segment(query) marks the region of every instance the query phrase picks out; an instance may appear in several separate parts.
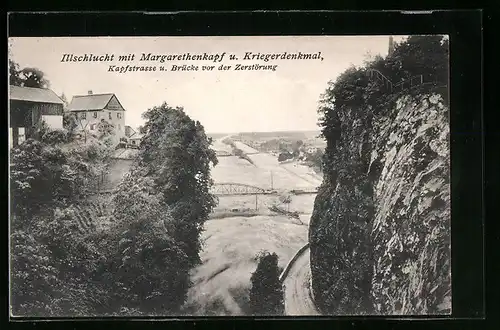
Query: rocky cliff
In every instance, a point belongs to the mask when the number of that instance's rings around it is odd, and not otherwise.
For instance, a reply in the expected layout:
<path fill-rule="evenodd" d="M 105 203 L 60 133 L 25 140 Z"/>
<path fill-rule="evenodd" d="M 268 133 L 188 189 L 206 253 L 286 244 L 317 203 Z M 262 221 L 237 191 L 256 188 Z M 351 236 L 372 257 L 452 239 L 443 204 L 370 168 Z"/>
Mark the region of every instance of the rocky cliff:
<path fill-rule="evenodd" d="M 397 94 L 380 109 L 367 104 L 339 107 L 329 118 L 331 125 L 326 137 L 328 142 L 324 161 L 327 167 L 324 181 L 316 199 L 309 232 L 313 292 L 318 306 L 326 314 L 438 314 L 450 312 L 451 293 L 450 236 L 449 124 L 447 103 L 438 91 L 430 89 L 424 92 Z"/>

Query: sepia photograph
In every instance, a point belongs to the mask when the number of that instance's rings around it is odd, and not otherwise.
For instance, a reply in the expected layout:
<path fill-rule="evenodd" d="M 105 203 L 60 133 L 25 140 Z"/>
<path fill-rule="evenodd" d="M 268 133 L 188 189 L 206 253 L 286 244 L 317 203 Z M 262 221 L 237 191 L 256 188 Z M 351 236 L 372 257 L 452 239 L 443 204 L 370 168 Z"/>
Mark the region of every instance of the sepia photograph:
<path fill-rule="evenodd" d="M 360 35 L 354 36 L 56 37 L 12 37 L 8 39 L 9 125 L 9 290 L 11 317 L 130 317 L 283 316 L 452 315 L 450 176 L 449 37 L 445 35 Z"/>

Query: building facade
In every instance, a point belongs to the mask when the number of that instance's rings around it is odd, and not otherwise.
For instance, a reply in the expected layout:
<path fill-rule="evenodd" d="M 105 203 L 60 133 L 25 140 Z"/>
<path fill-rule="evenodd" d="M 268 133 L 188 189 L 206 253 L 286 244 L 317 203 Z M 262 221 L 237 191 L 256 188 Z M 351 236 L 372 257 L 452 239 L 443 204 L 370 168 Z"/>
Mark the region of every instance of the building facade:
<path fill-rule="evenodd" d="M 64 103 L 52 90 L 43 88 L 36 88 L 24 87 L 9 85 L 9 136 L 10 146 L 16 146 L 25 139 L 30 138 L 43 121 L 50 129 L 63 129 L 63 119 Z"/>
<path fill-rule="evenodd" d="M 125 110 L 114 93 L 103 94 L 94 94 L 90 90 L 87 95 L 78 95 L 73 97 L 68 107 L 68 111 L 74 115 L 77 121 L 78 130 L 86 131 L 97 136 L 98 136 L 104 131 L 110 132 L 114 143 L 118 144 L 120 140 L 125 137 Z"/>

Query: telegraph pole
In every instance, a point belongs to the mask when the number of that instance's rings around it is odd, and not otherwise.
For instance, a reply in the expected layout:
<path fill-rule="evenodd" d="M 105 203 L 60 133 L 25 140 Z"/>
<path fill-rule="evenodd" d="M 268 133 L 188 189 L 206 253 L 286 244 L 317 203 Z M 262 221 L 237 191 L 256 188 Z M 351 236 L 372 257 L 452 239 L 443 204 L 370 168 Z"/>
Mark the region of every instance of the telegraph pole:
<path fill-rule="evenodd" d="M 258 208 L 258 194 L 256 194 L 255 197 L 255 209 L 257 212 Z"/>
<path fill-rule="evenodd" d="M 270 174 L 271 182 L 271 190 L 273 190 L 273 173 L 271 170 Z"/>

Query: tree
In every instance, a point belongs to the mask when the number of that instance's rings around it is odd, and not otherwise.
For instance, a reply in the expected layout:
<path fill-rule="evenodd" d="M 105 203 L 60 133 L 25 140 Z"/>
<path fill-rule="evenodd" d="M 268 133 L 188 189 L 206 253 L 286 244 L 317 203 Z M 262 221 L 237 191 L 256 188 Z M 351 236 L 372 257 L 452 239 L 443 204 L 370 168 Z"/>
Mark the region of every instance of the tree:
<path fill-rule="evenodd" d="M 307 161 L 309 161 L 316 167 L 321 171 L 323 170 L 323 154 L 324 154 L 322 150 L 318 148 L 313 153 L 308 155 L 307 157 Z"/>
<path fill-rule="evenodd" d="M 74 114 L 70 112 L 64 112 L 63 115 L 63 128 L 67 130 L 70 137 L 73 138 L 75 133 L 75 131 L 79 124 L 78 120 Z"/>
<path fill-rule="evenodd" d="M 162 193 L 162 202 L 170 207 L 173 221 L 169 222 L 169 231 L 175 240 L 179 242 L 193 266 L 200 262 L 199 253 L 201 249 L 200 235 L 203 229 L 203 225 L 216 205 L 216 197 L 209 192 L 213 182 L 210 175 L 211 164 L 217 165 L 216 153 L 210 148 L 210 141 L 207 137 L 201 124 L 188 117 L 182 108 L 173 108 L 164 103 L 160 106 L 149 109 L 142 115 L 146 121 L 144 128 L 145 134 L 141 142 L 139 157 L 139 166 L 145 169 L 146 175 L 154 179 L 155 188 Z"/>
<path fill-rule="evenodd" d="M 280 162 L 293 158 L 293 155 L 291 153 L 287 152 L 283 152 L 278 155 L 278 161 Z"/>
<path fill-rule="evenodd" d="M 74 218 L 65 216 L 65 212 L 71 204 L 79 202 L 80 197 L 85 197 L 86 187 L 85 178 L 91 173 L 97 159 L 92 160 L 92 147 L 78 148 L 64 142 L 64 132 L 47 130 L 43 128 L 36 135 L 39 140 L 29 139 L 22 144 L 12 149 L 10 178 L 11 182 L 11 216 L 10 220 L 11 236 L 12 309 L 16 315 L 27 316 L 50 316 L 81 315 L 89 312 L 92 298 L 106 295 L 99 294 L 93 295 L 94 285 L 88 283 L 93 268 L 99 261 L 91 245 L 85 244 L 78 236 L 78 225 Z"/>
<path fill-rule="evenodd" d="M 294 156 L 298 156 L 300 152 L 301 147 L 305 144 L 304 143 L 302 140 L 297 140 L 293 142 L 292 143 L 292 152 Z"/>
<path fill-rule="evenodd" d="M 40 141 L 29 139 L 22 144 L 12 150 L 10 176 L 11 182 L 12 206 L 11 210 L 14 214 L 28 217 L 40 211 L 50 211 L 52 207 L 59 205 L 67 198 L 76 198 L 82 193 L 81 189 L 84 185 L 84 179 L 90 168 L 79 155 L 69 153 L 58 146 L 52 146 Z"/>
<path fill-rule="evenodd" d="M 40 88 L 48 88 L 50 84 L 49 85 L 49 81 L 45 78 L 45 76 L 44 72 L 37 68 L 34 68 L 28 67 L 26 68 L 25 68 L 20 71 L 22 79 L 23 79 L 23 86 L 25 87 Z"/>
<path fill-rule="evenodd" d="M 403 73 L 406 78 L 421 74 L 428 79 L 433 79 L 441 82 L 446 83 L 448 79 L 448 70 L 449 60 L 448 56 L 449 50 L 448 40 L 440 36 L 412 36 L 396 46 L 394 52 L 387 60 L 387 66 L 392 66 L 390 71 L 391 75 L 395 75 L 399 71 Z M 400 79 L 405 78 L 400 75 Z M 397 81 L 396 78 L 391 80 Z"/>
<path fill-rule="evenodd" d="M 250 310 L 253 315 L 282 315 L 284 312 L 284 302 L 282 285 L 279 280 L 280 270 L 278 266 L 278 257 L 276 253 L 263 252 L 257 256 L 258 260 L 257 268 L 251 277 L 251 282 L 252 286 L 250 292 Z"/>
<path fill-rule="evenodd" d="M 84 141 L 85 143 L 87 142 L 88 132 L 87 128 L 89 124 L 89 122 L 87 121 L 84 122 L 83 120 L 76 115 L 76 118 L 77 126 L 79 126 L 82 133 L 83 133 L 84 137 Z"/>

